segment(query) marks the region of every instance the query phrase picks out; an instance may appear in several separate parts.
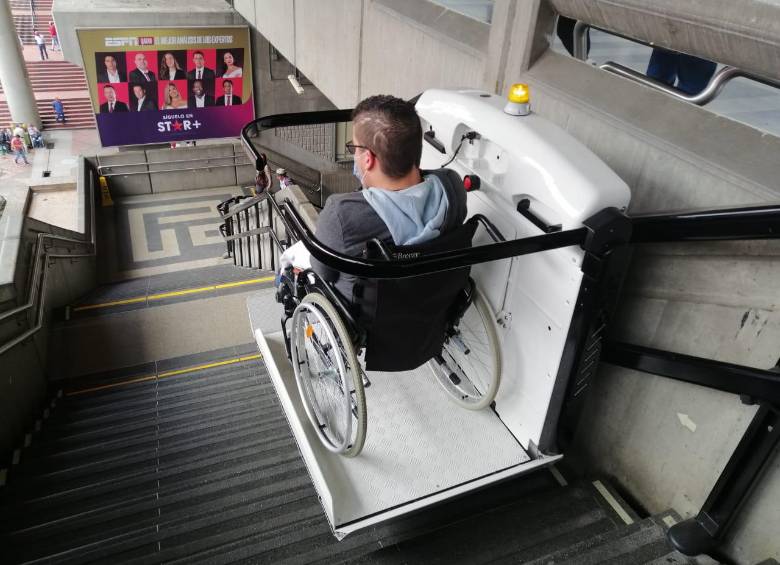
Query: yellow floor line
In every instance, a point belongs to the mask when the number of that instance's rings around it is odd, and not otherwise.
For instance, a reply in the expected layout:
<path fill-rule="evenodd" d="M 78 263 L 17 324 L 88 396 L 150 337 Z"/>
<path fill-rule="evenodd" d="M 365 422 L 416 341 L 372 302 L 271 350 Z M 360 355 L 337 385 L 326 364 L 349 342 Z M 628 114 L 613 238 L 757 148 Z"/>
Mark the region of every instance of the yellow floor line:
<path fill-rule="evenodd" d="M 251 360 L 262 359 L 262 354 L 254 354 L 225 360 L 178 369 L 164 372 L 157 375 L 147 375 L 133 378 L 113 383 L 66 392 L 65 396 L 74 396 L 118 387 L 130 384 L 186 374 L 205 369 L 228 365 Z"/>
<path fill-rule="evenodd" d="M 96 304 L 91 304 L 73 307 L 71 311 L 75 312 L 116 306 L 139 303 L 146 301 L 150 301 L 211 291 L 248 285 L 270 282 L 274 280 L 273 276 L 238 281 L 188 289 L 184 289 L 175 291 L 125 299 Z"/>

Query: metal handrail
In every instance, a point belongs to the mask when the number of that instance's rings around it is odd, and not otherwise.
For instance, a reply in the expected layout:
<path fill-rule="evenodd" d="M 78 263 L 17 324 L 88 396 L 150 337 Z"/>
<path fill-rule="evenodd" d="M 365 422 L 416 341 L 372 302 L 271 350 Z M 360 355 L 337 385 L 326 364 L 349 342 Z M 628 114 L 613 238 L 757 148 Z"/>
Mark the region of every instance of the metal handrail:
<path fill-rule="evenodd" d="M 221 215 L 221 219 L 226 220 L 247 209 L 258 203 L 264 199 L 264 195 L 260 195 L 245 200 L 238 204 L 233 208 L 229 209 L 228 213 Z"/>
<path fill-rule="evenodd" d="M 608 61 L 598 67 L 601 69 L 663 92 L 681 100 L 702 106 L 714 100 L 720 93 L 725 85 L 734 78 L 743 77 L 776 88 L 780 88 L 780 83 L 747 72 L 735 67 L 725 66 L 715 73 L 704 90 L 694 95 L 688 94 L 676 88 L 656 80 L 644 74 L 612 61 Z"/>
<path fill-rule="evenodd" d="M 761 83 L 771 87 L 780 89 L 780 82 L 769 78 L 754 74 L 732 66 L 725 66 L 712 76 L 706 88 L 696 95 L 686 93 L 676 88 L 655 80 L 642 73 L 612 61 L 608 61 L 598 67 L 603 70 L 634 81 L 646 86 L 665 93 L 678 99 L 698 105 L 704 105 L 715 99 L 727 83 L 735 78 L 741 77 Z M 587 58 L 588 29 L 593 29 L 643 45 L 654 48 L 658 47 L 652 43 L 647 42 L 595 26 L 579 20 L 573 27 L 573 57 L 585 62 Z"/>
<path fill-rule="evenodd" d="M 106 169 L 110 170 L 115 168 L 141 166 L 174 164 L 179 163 L 190 163 L 216 160 L 231 159 L 235 160 L 246 156 L 242 155 L 230 155 L 228 156 L 222 156 L 202 158 L 192 159 L 175 160 L 171 161 L 153 162 L 127 163 L 99 165 L 97 168 L 98 174 L 102 175 L 102 170 Z"/>
<path fill-rule="evenodd" d="M 146 175 L 171 172 L 193 171 L 228 167 L 233 168 L 239 166 L 252 166 L 251 162 L 248 161 L 244 163 L 238 162 L 231 164 L 196 167 L 176 169 L 165 169 L 149 171 L 142 171 L 122 173 L 116 173 L 102 174 L 101 176 L 108 178 L 119 176 Z"/>
<path fill-rule="evenodd" d="M 94 177 L 92 172 L 90 172 L 92 180 L 87 188 L 90 211 L 90 235 L 89 240 L 82 240 L 45 233 L 38 233 L 36 243 L 33 273 L 30 279 L 30 289 L 27 303 L 0 314 L 0 322 L 34 308 L 39 294 L 40 298 L 37 302 L 36 326 L 0 345 L 0 356 L 6 352 L 35 334 L 43 327 L 43 315 L 45 311 L 46 283 L 48 270 L 45 266 L 49 259 L 68 258 L 81 258 L 95 256 L 96 251 L 95 240 Z M 90 247 L 90 252 L 82 254 L 50 254 L 45 251 L 45 241 L 49 241 L 79 245 L 86 245 Z M 39 276 L 41 280 L 39 286 L 38 281 Z"/>
<path fill-rule="evenodd" d="M 260 153 L 253 145 L 250 138 L 258 136 L 261 132 L 272 128 L 305 125 L 351 121 L 352 109 L 345 110 L 333 110 L 272 115 L 259 118 L 249 123 L 242 129 L 241 140 L 246 149 L 254 156 L 256 170 L 262 170 L 257 166 L 261 161 Z"/>

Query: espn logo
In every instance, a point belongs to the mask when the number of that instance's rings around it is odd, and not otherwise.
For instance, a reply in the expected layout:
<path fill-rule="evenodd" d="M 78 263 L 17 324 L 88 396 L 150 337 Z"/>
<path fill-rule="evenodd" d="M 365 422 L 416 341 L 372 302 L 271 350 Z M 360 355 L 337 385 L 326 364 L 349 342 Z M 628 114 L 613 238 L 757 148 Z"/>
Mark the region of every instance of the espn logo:
<path fill-rule="evenodd" d="M 146 36 L 142 37 L 105 37 L 105 47 L 111 47 L 136 46 L 146 46 L 155 44 L 155 38 L 152 36 Z"/>

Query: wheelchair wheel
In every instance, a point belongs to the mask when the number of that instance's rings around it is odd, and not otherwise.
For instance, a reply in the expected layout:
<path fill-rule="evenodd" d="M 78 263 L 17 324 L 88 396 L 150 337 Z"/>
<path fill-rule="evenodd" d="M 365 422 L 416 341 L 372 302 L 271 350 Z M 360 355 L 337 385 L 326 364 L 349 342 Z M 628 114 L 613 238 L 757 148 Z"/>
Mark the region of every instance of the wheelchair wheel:
<path fill-rule="evenodd" d="M 365 440 L 367 415 L 364 390 L 360 369 L 350 337 L 336 310 L 323 295 L 315 292 L 306 295 L 293 313 L 291 332 L 291 357 L 298 386 L 306 412 L 324 446 L 330 451 L 349 457 L 359 455 Z"/>
<path fill-rule="evenodd" d="M 453 335 L 446 337 L 441 356 L 431 361 L 439 382 L 455 403 L 467 409 L 476 410 L 485 408 L 491 404 L 498 390 L 500 382 L 501 364 L 500 352 L 494 316 L 488 303 L 479 290 L 476 288 L 473 300 L 461 319 Z"/>

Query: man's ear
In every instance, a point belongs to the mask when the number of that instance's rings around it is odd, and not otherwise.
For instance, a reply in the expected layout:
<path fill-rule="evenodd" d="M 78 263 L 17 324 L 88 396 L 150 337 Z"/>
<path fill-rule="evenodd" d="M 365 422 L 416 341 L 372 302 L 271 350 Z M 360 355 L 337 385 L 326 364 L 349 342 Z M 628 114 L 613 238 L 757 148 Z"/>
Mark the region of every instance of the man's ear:
<path fill-rule="evenodd" d="M 368 150 L 365 153 L 365 170 L 368 171 L 372 169 L 377 163 L 376 156 L 372 151 Z"/>

